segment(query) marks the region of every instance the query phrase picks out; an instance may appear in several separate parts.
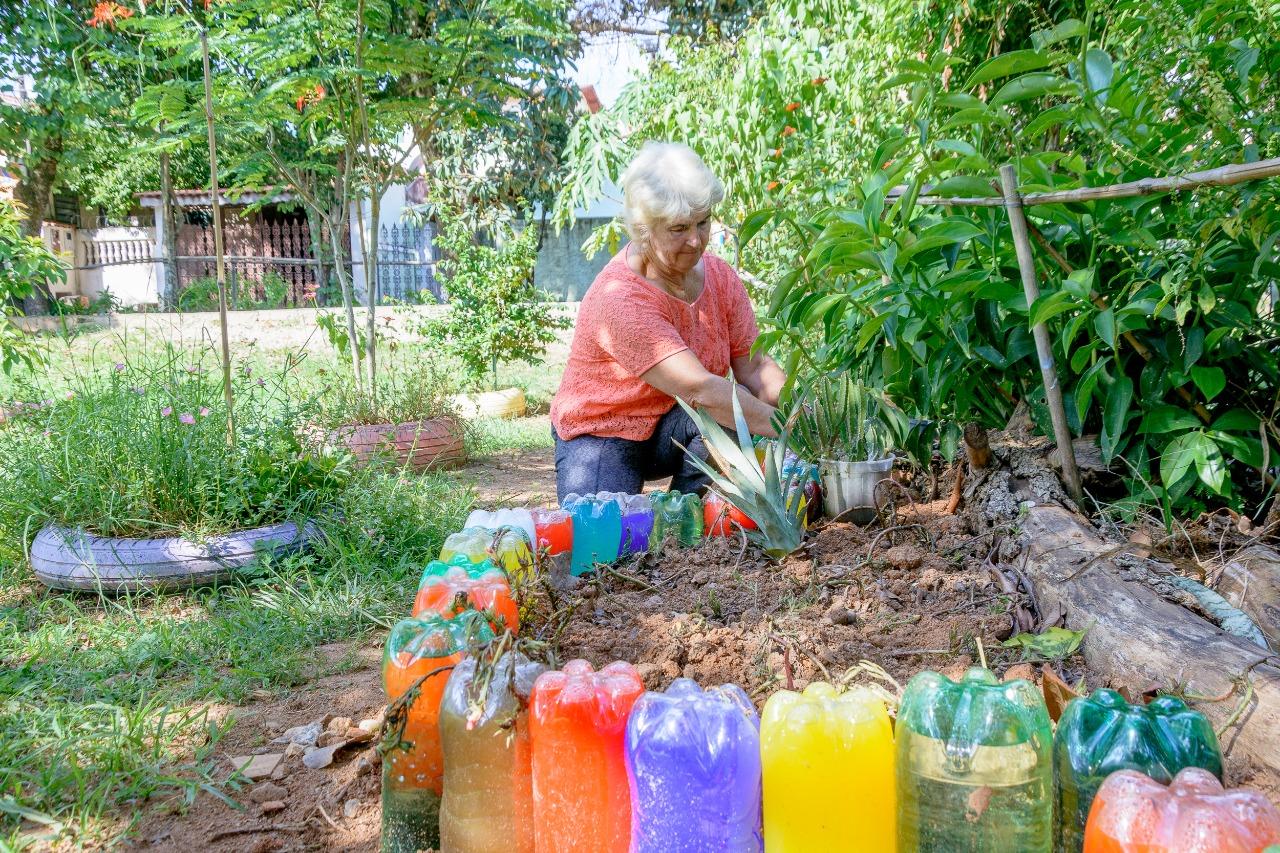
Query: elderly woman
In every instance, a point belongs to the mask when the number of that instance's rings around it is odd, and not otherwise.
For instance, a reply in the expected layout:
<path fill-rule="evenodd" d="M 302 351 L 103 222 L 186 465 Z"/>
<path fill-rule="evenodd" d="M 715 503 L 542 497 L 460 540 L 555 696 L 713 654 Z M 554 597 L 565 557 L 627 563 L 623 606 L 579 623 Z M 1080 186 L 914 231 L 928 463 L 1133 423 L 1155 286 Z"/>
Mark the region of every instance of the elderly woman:
<path fill-rule="evenodd" d="M 624 217 L 631 240 L 598 275 L 581 303 L 565 375 L 551 407 L 559 497 L 603 491 L 639 493 L 645 481 L 672 477 L 671 489 L 686 492 L 705 490 L 706 479 L 687 459 L 683 447 L 705 459 L 708 454 L 696 425 L 676 403 L 676 397 L 711 414 L 721 425 L 733 426 L 733 385 L 727 377 L 731 369 L 746 422 L 753 434 L 774 437 L 772 419 L 786 375 L 764 352 L 751 353 L 759 332 L 750 299 L 738 275 L 729 264 L 707 251 L 712 213 L 725 194 L 721 183 L 692 150 L 682 144 L 647 143 L 623 175 Z"/>

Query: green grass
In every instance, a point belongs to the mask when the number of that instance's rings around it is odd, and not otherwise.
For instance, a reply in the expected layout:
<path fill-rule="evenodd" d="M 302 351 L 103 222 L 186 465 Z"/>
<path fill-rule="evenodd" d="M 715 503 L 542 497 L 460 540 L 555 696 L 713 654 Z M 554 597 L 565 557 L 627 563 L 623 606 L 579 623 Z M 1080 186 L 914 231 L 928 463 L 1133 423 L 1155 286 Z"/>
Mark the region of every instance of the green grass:
<path fill-rule="evenodd" d="M 469 424 L 467 439 L 468 455 L 473 458 L 482 458 L 503 452 L 545 449 L 553 446 L 549 422 L 546 417 L 529 417 L 516 419 L 478 419 Z"/>

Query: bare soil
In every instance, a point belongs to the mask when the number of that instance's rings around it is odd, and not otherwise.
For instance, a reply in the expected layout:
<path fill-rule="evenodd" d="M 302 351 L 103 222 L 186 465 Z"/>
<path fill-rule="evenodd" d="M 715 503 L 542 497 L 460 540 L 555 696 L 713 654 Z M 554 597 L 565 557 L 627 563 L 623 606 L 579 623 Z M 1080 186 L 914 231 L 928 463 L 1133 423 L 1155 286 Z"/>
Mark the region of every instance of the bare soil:
<path fill-rule="evenodd" d="M 635 663 L 650 690 L 663 688 L 680 675 L 708 684 L 739 683 L 760 705 L 772 691 L 788 686 L 798 689 L 819 678 L 837 679 L 861 661 L 872 661 L 901 683 L 928 667 L 956 676 L 977 660 L 978 638 L 996 672 L 1037 679 L 1039 667 L 1017 662 L 1015 653 L 999 644 L 1015 630 L 1016 607 L 1029 604 L 1023 592 L 1005 593 L 988 558 L 999 560 L 1000 542 L 969 530 L 965 518 L 943 514 L 944 500 L 899 513 L 889 528 L 829 524 L 816 531 L 805 550 L 774 566 L 737 537 L 710 539 L 699 547 L 639 556 L 592 580 L 558 588 L 544 582 L 528 592 L 529 632 L 551 642 L 560 661 L 581 656 L 598 667 L 618 658 Z M 250 797 L 252 784 L 229 792 L 239 808 L 202 791 L 190 807 L 163 803 L 148 810 L 130 849 L 165 851 L 377 850 L 380 775 L 373 747 L 344 750 L 330 767 L 308 771 L 297 757 L 285 759 L 283 772 L 273 783 L 287 790 L 284 810 L 268 815 Z M 335 715 L 358 719 L 373 717 L 382 707 L 376 639 L 355 651 L 355 670 L 321 678 L 294 693 L 227 710 L 237 722 L 217 746 L 217 762 L 229 771 L 231 756 L 283 750 L 268 742 L 288 728 Z M 1084 674 L 1077 658 L 1054 666 L 1071 683 Z M 353 654 L 350 647 L 334 646 L 331 655 Z M 359 801 L 348 818 L 344 809 L 349 799 Z"/>

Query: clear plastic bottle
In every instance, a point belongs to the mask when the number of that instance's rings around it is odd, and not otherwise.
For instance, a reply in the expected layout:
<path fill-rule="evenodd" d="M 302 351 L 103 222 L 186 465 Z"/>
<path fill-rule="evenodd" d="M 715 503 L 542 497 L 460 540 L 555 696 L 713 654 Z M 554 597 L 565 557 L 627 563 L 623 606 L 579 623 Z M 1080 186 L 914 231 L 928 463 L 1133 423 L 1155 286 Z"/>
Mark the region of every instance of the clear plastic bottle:
<path fill-rule="evenodd" d="M 533 543 L 537 541 L 536 526 L 530 511 L 522 508 L 505 508 L 493 511 L 473 510 L 468 516 L 465 527 L 479 527 L 494 531 L 504 527 L 514 527 L 524 531 L 529 541 Z"/>
<path fill-rule="evenodd" d="M 718 851 L 757 853 L 764 847 L 761 835 L 761 786 L 759 721 L 747 694 L 733 684 L 703 690 L 692 680 L 679 678 L 663 693 L 647 692 L 636 702 L 627 725 L 626 755 L 632 807 L 631 853 L 711 853 Z"/>
<path fill-rule="evenodd" d="M 683 547 L 691 547 L 699 543 L 704 533 L 704 514 L 700 498 L 695 494 L 683 494 L 677 491 L 649 493 L 649 499 L 654 509 L 655 517 L 654 535 L 658 539 L 671 538 Z"/>
<path fill-rule="evenodd" d="M 766 703 L 760 728 L 764 792 L 764 839 L 769 853 L 835 853 L 839 851 L 866 851 L 870 853 L 894 853 L 896 825 L 895 761 L 893 732 L 883 698 L 869 688 L 855 687 L 843 692 L 826 682 L 814 682 L 801 693 L 783 690 L 774 693 Z"/>
<path fill-rule="evenodd" d="M 922 672 L 913 678 L 904 692 L 896 725 L 899 815 L 898 833 L 901 849 L 944 853 L 975 851 L 994 853 L 1039 853 L 1052 848 L 1052 778 L 1050 721 L 1040 691 L 1023 679 L 1001 684 L 989 670 L 973 667 L 956 683 L 935 672 Z"/>
<path fill-rule="evenodd" d="M 443 779 L 443 763 L 438 724 L 440 703 L 453 666 L 464 657 L 470 643 L 490 642 L 494 636 L 487 622 L 475 611 L 467 611 L 451 619 L 434 614 L 403 620 L 391 629 L 384 651 L 383 678 L 388 701 L 394 703 L 420 682 L 417 695 L 405 717 L 399 743 L 384 754 L 382 768 L 382 850 L 386 853 L 410 853 L 437 845 L 439 808 Z"/>
<path fill-rule="evenodd" d="M 486 685 L 477 681 L 478 661 L 472 657 L 458 663 L 446 687 L 440 713 L 440 728 L 445 772 L 440 824 L 441 849 L 450 853 L 534 853 L 534 834 L 528 704 L 534 682 L 547 667 L 516 652 L 507 652 L 493 666 Z"/>

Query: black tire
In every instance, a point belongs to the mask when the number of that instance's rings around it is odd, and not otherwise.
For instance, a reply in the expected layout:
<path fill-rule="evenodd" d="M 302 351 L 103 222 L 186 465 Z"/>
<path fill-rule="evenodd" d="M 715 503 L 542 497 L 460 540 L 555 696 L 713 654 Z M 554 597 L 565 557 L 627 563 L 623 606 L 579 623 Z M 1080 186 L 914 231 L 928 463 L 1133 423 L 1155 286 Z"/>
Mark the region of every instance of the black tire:
<path fill-rule="evenodd" d="M 29 560 L 37 580 L 54 589 L 118 592 L 146 589 L 171 589 L 210 583 L 227 578 L 265 555 L 280 556 L 304 549 L 320 533 L 313 523 L 307 521 L 301 528 L 291 521 L 279 524 L 217 536 L 198 542 L 179 537 L 147 539 L 99 537 L 77 529 L 48 524 L 36 535 L 29 552 Z"/>

